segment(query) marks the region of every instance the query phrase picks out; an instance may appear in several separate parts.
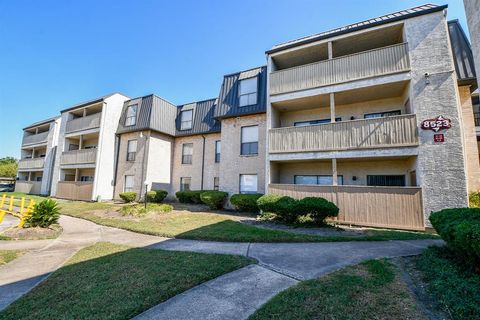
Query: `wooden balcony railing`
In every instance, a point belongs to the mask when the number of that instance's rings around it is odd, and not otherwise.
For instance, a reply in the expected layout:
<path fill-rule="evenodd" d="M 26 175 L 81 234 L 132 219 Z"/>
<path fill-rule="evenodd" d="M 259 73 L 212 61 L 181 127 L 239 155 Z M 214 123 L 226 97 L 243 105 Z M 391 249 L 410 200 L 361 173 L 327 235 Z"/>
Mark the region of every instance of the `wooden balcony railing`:
<path fill-rule="evenodd" d="M 45 159 L 45 158 L 41 157 L 43 158 L 35 158 L 23 159 L 19 160 L 18 165 L 18 170 L 36 169 L 40 169 L 44 167 Z"/>
<path fill-rule="evenodd" d="M 66 133 L 76 132 L 77 131 L 91 129 L 100 127 L 100 125 L 101 113 L 97 113 L 84 117 L 78 118 L 68 121 L 66 125 Z"/>
<path fill-rule="evenodd" d="M 268 192 L 276 194 L 285 195 L 298 199 L 311 196 L 322 197 L 335 203 L 340 209 L 339 216 L 332 220 L 338 223 L 377 227 L 396 228 L 410 230 L 425 230 L 422 202 L 422 191 L 420 187 L 383 187 L 361 186 L 330 186 L 308 185 L 276 184 L 270 184 Z"/>
<path fill-rule="evenodd" d="M 47 131 L 41 133 L 29 135 L 24 135 L 22 142 L 23 147 L 24 146 L 26 145 L 35 144 L 46 143 L 48 138 L 49 131 Z"/>
<path fill-rule="evenodd" d="M 408 56 L 408 48 L 406 43 L 402 43 L 349 55 L 323 61 L 308 64 L 273 72 L 270 75 L 270 93 L 272 95 L 302 90 L 371 77 L 406 71 L 410 68 Z"/>
<path fill-rule="evenodd" d="M 18 192 L 30 194 L 41 194 L 41 186 L 42 182 L 40 181 L 17 181 L 15 185 L 15 192 Z"/>
<path fill-rule="evenodd" d="M 86 182 L 64 181 L 59 181 L 57 187 L 56 198 L 75 200 L 90 201 L 92 200 L 93 182 Z"/>
<path fill-rule="evenodd" d="M 81 149 L 83 150 L 78 150 L 63 152 L 61 157 L 61 161 L 60 164 L 63 165 L 86 164 L 93 164 L 96 162 L 96 158 L 97 150 L 95 149 Z"/>
<path fill-rule="evenodd" d="M 308 126 L 275 128 L 269 131 L 269 153 L 306 152 L 329 151 L 380 148 L 413 146 L 418 145 L 418 133 L 416 119 L 414 114 L 348 121 Z"/>

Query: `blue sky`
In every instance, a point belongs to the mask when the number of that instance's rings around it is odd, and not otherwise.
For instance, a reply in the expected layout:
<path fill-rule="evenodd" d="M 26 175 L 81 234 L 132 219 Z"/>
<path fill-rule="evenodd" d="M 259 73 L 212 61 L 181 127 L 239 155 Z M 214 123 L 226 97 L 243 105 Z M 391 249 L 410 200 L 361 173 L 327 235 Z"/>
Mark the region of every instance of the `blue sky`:
<path fill-rule="evenodd" d="M 216 97 L 224 74 L 266 64 L 264 51 L 275 44 L 425 3 L 427 1 L 399 0 L 338 0 L 334 1 L 286 0 L 248 0 L 236 1 L 216 0 L 206 1 L 90 0 L 74 1 L 0 0 L 0 38 L 2 46 L 0 53 L 0 117 L 1 121 L 0 156 L 19 156 L 23 126 L 58 114 L 62 110 L 74 104 L 113 92 L 120 92 L 132 98 L 154 93 L 176 104 Z M 466 27 L 463 4 L 461 0 L 438 2 L 449 5 L 448 19 L 458 19 Z"/>

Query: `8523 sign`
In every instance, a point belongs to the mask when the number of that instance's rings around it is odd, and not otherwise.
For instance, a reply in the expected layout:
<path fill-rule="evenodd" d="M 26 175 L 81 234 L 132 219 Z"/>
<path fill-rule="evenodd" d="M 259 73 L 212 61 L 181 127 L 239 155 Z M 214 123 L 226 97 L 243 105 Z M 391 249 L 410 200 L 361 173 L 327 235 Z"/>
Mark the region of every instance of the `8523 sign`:
<path fill-rule="evenodd" d="M 424 120 L 421 124 L 421 128 L 424 130 L 431 130 L 435 132 L 437 132 L 440 130 L 448 129 L 451 128 L 451 120 L 442 116 L 438 116 L 437 118 Z"/>

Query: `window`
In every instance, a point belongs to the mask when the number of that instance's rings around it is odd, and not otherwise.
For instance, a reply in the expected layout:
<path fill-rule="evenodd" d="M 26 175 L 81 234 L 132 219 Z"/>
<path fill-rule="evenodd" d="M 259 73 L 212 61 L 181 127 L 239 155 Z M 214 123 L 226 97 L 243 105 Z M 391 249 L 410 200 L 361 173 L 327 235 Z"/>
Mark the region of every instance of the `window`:
<path fill-rule="evenodd" d="M 333 185 L 333 176 L 329 175 L 295 175 L 294 179 L 294 183 L 296 184 L 311 185 Z M 343 176 L 341 175 L 337 175 L 337 184 L 339 185 L 343 185 Z"/>
<path fill-rule="evenodd" d="M 35 179 L 35 181 L 40 182 L 42 181 L 42 176 L 37 176 Z"/>
<path fill-rule="evenodd" d="M 75 175 L 73 174 L 65 174 L 63 182 L 64 181 L 75 181 Z"/>
<path fill-rule="evenodd" d="M 127 107 L 126 117 L 125 122 L 125 126 L 132 126 L 136 124 L 136 120 L 137 114 L 138 105 L 136 104 L 135 104 Z"/>
<path fill-rule="evenodd" d="M 214 190 L 218 191 L 219 189 L 219 177 L 214 177 Z"/>
<path fill-rule="evenodd" d="M 187 130 L 192 129 L 193 110 L 187 110 L 181 112 L 180 117 L 181 119 L 180 130 Z"/>
<path fill-rule="evenodd" d="M 240 80 L 239 87 L 239 106 L 241 107 L 253 105 L 257 104 L 257 88 L 258 86 L 257 81 L 257 77 L 253 77 L 255 78 L 243 79 L 245 80 Z"/>
<path fill-rule="evenodd" d="M 392 116 L 401 115 L 401 111 L 400 110 L 397 110 L 393 111 L 376 113 L 365 114 L 364 117 L 366 119 L 374 118 L 387 117 Z"/>
<path fill-rule="evenodd" d="M 77 144 L 69 144 L 69 151 L 79 150 L 79 145 Z"/>
<path fill-rule="evenodd" d="M 137 140 L 129 140 L 127 144 L 127 161 L 135 161 L 136 152 L 137 148 Z"/>
<path fill-rule="evenodd" d="M 180 191 L 188 191 L 190 190 L 191 182 L 191 178 L 189 177 L 181 177 L 180 180 Z"/>
<path fill-rule="evenodd" d="M 403 175 L 367 175 L 367 185 L 370 186 L 405 186 L 405 176 Z"/>
<path fill-rule="evenodd" d="M 241 130 L 241 155 L 257 155 L 258 153 L 258 126 L 249 126 L 247 127 L 242 127 Z"/>
<path fill-rule="evenodd" d="M 92 182 L 94 179 L 94 177 L 92 176 L 81 176 L 80 179 L 81 182 Z"/>
<path fill-rule="evenodd" d="M 294 126 L 307 126 L 314 125 L 331 123 L 331 119 L 322 119 L 318 120 L 300 121 L 294 123 Z M 336 122 L 340 122 L 342 120 L 341 117 L 338 117 L 334 119 Z"/>
<path fill-rule="evenodd" d="M 220 162 L 221 144 L 221 141 L 216 141 L 215 144 L 215 162 L 218 163 Z"/>
<path fill-rule="evenodd" d="M 189 144 L 183 144 L 182 147 L 182 164 L 192 164 L 193 145 L 192 143 L 187 143 Z"/>
<path fill-rule="evenodd" d="M 88 145 L 90 146 L 85 146 L 84 149 L 95 149 L 98 147 L 95 145 Z"/>
<path fill-rule="evenodd" d="M 257 175 L 240 175 L 240 193 L 244 194 L 249 193 L 257 193 L 258 188 L 258 184 Z"/>
<path fill-rule="evenodd" d="M 124 192 L 130 192 L 134 191 L 134 176 L 132 175 L 126 175 L 124 179 L 125 179 L 124 184 Z"/>

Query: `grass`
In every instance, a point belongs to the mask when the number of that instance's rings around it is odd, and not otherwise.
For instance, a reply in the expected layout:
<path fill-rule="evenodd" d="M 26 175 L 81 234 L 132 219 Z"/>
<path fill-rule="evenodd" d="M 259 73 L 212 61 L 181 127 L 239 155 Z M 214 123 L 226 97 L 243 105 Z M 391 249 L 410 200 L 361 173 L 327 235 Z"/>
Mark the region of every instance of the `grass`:
<path fill-rule="evenodd" d="M 251 259 L 239 256 L 177 252 L 140 248 L 134 248 L 108 243 L 98 243 L 81 250 L 62 267 L 31 291 L 11 305 L 0 314 L 1 320 L 14 319 L 128 319 L 184 291 L 201 283 L 255 262 Z"/>
<path fill-rule="evenodd" d="M 450 315 L 452 319 L 480 319 L 480 275 L 474 273 L 471 269 L 466 267 L 447 247 L 433 247 L 426 250 L 419 258 L 416 264 L 428 286 L 428 291 L 432 296 L 440 305 L 443 310 Z"/>
<path fill-rule="evenodd" d="M 301 282 L 296 286 L 282 292 L 269 301 L 250 317 L 250 320 L 279 319 L 362 319 L 425 319 L 419 311 L 418 305 L 406 286 L 402 281 L 396 267 L 386 260 L 371 260 L 361 264 L 343 269 L 318 279 Z"/>
<path fill-rule="evenodd" d="M 172 211 L 173 210 L 173 206 L 169 204 L 168 204 L 147 203 L 147 208 L 145 208 L 144 204 L 136 204 L 123 206 L 120 210 L 120 212 L 124 215 L 129 216 L 127 215 L 134 216 L 144 216 L 151 213 L 157 214 L 160 213 L 167 213 Z"/>
<path fill-rule="evenodd" d="M 22 255 L 25 252 L 18 250 L 0 250 L 0 266 L 6 264 L 11 261 Z"/>
<path fill-rule="evenodd" d="M 205 212 L 201 213 L 184 210 L 154 215 L 135 216 L 135 219 L 107 214 L 113 211 L 120 210 L 121 206 L 108 203 L 103 203 L 72 201 L 61 201 L 60 206 L 62 214 L 85 219 L 99 224 L 145 234 L 174 238 L 236 242 L 324 242 L 347 241 L 374 241 L 397 240 L 434 239 L 438 239 L 438 236 L 425 233 L 382 230 L 367 230 L 364 236 L 357 237 L 345 236 L 320 236 L 300 234 L 286 231 L 261 228 L 235 221 L 231 216 L 223 214 Z"/>

